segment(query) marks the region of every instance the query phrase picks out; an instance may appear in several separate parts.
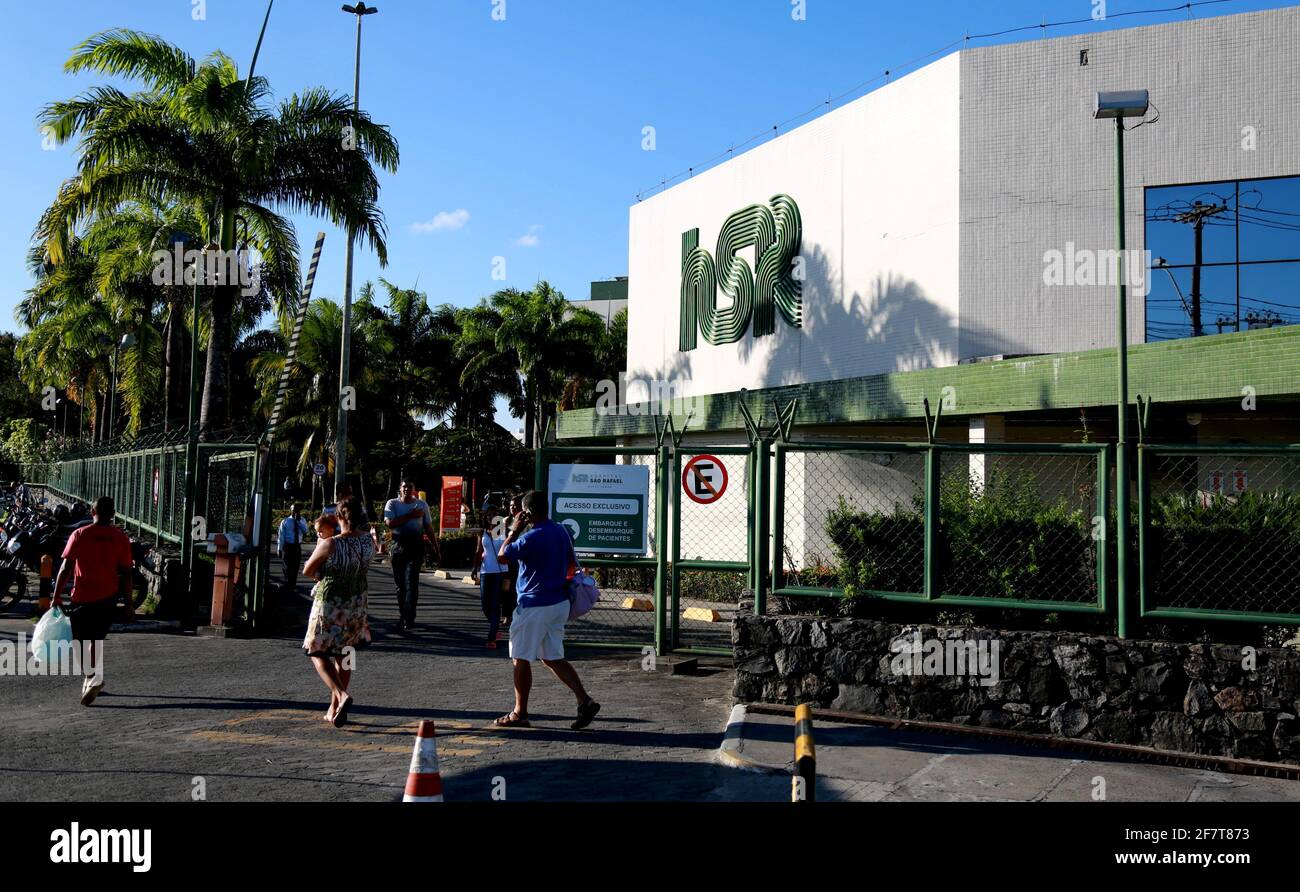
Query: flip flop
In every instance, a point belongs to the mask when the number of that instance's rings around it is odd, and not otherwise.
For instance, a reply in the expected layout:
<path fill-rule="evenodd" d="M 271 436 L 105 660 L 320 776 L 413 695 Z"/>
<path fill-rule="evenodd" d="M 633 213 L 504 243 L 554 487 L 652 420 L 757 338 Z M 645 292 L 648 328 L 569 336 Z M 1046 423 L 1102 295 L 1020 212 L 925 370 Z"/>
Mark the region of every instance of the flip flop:
<path fill-rule="evenodd" d="M 336 710 L 332 723 L 336 727 L 340 727 L 348 722 L 348 711 L 353 703 L 353 698 L 349 695 L 346 699 L 342 701 Z"/>
<path fill-rule="evenodd" d="M 588 726 L 594 719 L 600 710 L 600 704 L 590 697 L 586 703 L 578 707 L 578 715 L 575 721 L 571 725 L 571 730 L 580 730 Z"/>
<path fill-rule="evenodd" d="M 499 727 L 508 728 L 514 727 L 527 728 L 531 727 L 529 720 L 524 718 L 520 718 L 516 712 L 512 710 L 511 712 L 494 720 L 494 724 Z"/>

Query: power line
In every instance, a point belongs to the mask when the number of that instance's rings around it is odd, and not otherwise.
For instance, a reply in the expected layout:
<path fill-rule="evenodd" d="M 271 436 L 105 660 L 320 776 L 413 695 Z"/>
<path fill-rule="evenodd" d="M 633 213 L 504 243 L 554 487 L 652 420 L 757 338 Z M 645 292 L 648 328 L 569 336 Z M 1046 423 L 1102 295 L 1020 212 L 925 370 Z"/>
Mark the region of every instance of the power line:
<path fill-rule="evenodd" d="M 734 156 L 739 151 L 765 137 L 779 134 L 780 129 L 820 111 L 829 111 L 832 105 L 868 86 L 881 81 L 888 82 L 892 75 L 947 52 L 958 45 L 975 40 L 994 38 L 1030 30 L 1041 29 L 1044 33 L 1051 28 L 1083 24 L 1096 24 L 1097 20 L 1090 18 L 1047 22 L 981 34 L 967 34 L 949 44 L 884 71 L 781 122 L 754 134 L 703 162 L 664 178 L 658 183 L 635 193 L 637 201 L 678 181 L 710 167 L 717 162 Z M 1163 14 L 1185 10 L 1190 18 L 1195 7 L 1237 2 L 1241 0 L 1195 0 L 1180 5 L 1106 14 L 1104 21 L 1131 16 Z M 1157 109 L 1157 119 L 1141 122 L 1133 128 L 1157 121 L 1159 114 Z"/>

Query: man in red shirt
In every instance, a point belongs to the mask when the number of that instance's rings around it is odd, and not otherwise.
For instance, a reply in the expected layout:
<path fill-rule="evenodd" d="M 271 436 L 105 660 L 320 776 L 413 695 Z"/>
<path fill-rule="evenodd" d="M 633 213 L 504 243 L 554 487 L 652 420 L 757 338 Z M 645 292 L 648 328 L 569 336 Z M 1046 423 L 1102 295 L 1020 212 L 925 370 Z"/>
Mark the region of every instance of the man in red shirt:
<path fill-rule="evenodd" d="M 61 603 L 61 596 L 68 583 L 72 581 L 72 606 L 70 616 L 73 638 L 82 645 L 89 657 L 81 698 L 81 705 L 89 706 L 104 687 L 102 667 L 103 642 L 116 615 L 118 595 L 126 594 L 126 619 L 129 623 L 133 617 L 132 600 L 130 596 L 132 561 L 130 542 L 124 531 L 113 525 L 115 510 L 113 500 L 105 495 L 96 501 L 92 514 L 95 522 L 73 532 L 63 551 L 63 560 L 54 587 L 56 605 Z"/>

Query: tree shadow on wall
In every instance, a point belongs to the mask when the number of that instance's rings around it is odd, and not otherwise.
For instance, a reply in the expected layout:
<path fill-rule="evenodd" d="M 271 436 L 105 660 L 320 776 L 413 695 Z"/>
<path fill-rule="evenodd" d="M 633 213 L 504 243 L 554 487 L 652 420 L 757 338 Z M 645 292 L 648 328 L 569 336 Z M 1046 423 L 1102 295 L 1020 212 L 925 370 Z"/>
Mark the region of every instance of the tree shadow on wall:
<path fill-rule="evenodd" d="M 772 341 L 754 375 L 759 387 L 780 387 L 808 381 L 828 381 L 956 365 L 960 332 L 963 351 L 972 356 L 989 355 L 997 341 L 978 329 L 959 332 L 958 318 L 930 297 L 915 280 L 885 271 L 872 280 L 868 296 L 859 292 L 845 293 L 842 276 L 834 271 L 825 251 L 819 245 L 805 246 L 801 254 L 804 262 L 803 327 L 797 330 L 778 319 L 775 333 L 762 340 Z M 844 407 L 830 404 L 823 398 L 801 396 L 801 417 L 811 416 L 830 422 L 844 420 Z M 881 381 L 879 391 L 868 395 L 873 406 L 883 415 L 900 415 L 906 407 L 904 399 Z M 749 362 L 759 344 L 750 331 L 738 344 L 740 360 Z"/>

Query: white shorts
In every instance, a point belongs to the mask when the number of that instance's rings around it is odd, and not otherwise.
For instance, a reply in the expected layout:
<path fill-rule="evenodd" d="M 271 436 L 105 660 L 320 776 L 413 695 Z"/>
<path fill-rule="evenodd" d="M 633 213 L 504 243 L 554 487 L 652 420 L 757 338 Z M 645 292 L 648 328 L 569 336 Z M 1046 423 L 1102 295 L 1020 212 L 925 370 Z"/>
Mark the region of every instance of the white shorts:
<path fill-rule="evenodd" d="M 538 607 L 516 607 L 509 630 L 510 658 L 531 661 L 539 659 L 548 660 L 564 660 L 563 636 L 569 613 L 570 605 L 567 599 L 554 605 Z"/>

